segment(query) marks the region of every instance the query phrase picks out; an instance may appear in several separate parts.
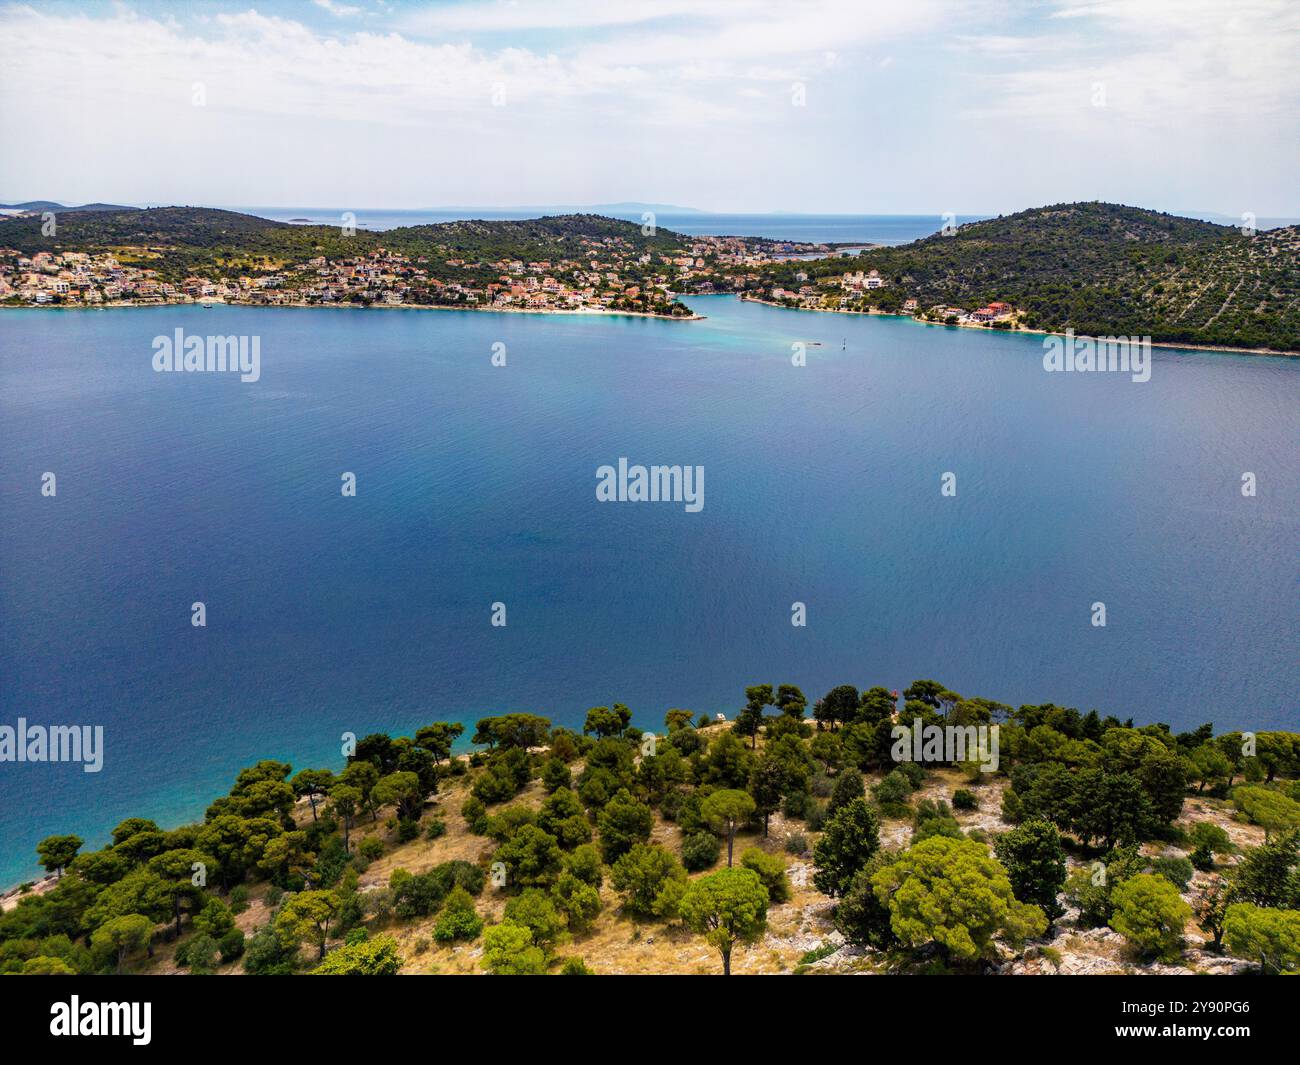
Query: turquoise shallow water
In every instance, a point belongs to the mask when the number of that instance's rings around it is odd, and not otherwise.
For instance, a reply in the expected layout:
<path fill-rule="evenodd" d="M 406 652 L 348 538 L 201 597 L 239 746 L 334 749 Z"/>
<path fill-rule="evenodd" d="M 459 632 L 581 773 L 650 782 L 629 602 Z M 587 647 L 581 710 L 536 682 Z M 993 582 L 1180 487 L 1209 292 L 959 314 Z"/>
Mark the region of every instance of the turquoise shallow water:
<path fill-rule="evenodd" d="M 263 757 L 337 765 L 340 732 L 405 731 L 429 720 L 526 709 L 575 725 L 589 706 L 621 700 L 649 727 L 671 706 L 733 712 L 749 682 L 799 683 L 811 696 L 842 682 L 900 687 L 921 676 L 1014 704 L 1049 700 L 1146 720 L 1261 728 L 1298 725 L 1295 558 L 1300 361 L 1158 350 L 1148 384 L 1115 375 L 1045 374 L 1038 338 L 919 326 L 906 320 L 793 312 L 718 297 L 690 300 L 705 322 L 447 312 L 191 308 L 6 312 L 0 319 L 0 722 L 104 724 L 105 769 L 89 775 L 72 765 L 0 765 L 0 883 L 33 874 L 35 840 L 71 830 L 98 844 L 121 817 L 194 818 L 242 765 Z M 152 372 L 152 338 L 174 331 L 259 335 L 262 379 Z M 705 466 L 705 507 L 597 503 L 595 469 L 618 460 Z M 341 471 L 358 474 L 357 498 L 339 495 Z M 792 602 L 807 603 L 808 627 L 790 626 Z M 193 601 L 206 602 L 207 628 L 189 625 Z M 807 367 L 790 365 L 795 341 L 809 342 Z M 1256 473 L 1258 496 L 1240 496 L 1242 471 Z M 38 491 L 45 470 L 59 476 L 54 500 Z M 942 472 L 957 473 L 957 497 L 940 495 Z M 1106 602 L 1106 628 L 1090 625 L 1091 603 Z M 495 601 L 507 604 L 507 627 L 489 625 Z M 507 366 L 489 364 L 495 342 L 506 344 Z"/>

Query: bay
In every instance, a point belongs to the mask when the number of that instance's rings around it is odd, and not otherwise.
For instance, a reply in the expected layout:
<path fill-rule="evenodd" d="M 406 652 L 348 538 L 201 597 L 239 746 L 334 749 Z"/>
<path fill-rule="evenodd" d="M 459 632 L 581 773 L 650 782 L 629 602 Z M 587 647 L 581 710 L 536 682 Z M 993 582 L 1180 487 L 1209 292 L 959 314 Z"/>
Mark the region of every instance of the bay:
<path fill-rule="evenodd" d="M 35 841 L 69 831 L 98 846 L 126 815 L 173 824 L 198 817 L 241 767 L 263 757 L 339 767 L 341 733 L 407 732 L 428 721 L 528 710 L 578 728 L 588 706 L 625 701 L 641 727 L 659 727 L 667 707 L 733 714 L 748 683 L 798 683 L 813 698 L 840 682 L 901 688 L 918 676 L 1012 704 L 1050 701 L 1178 727 L 1296 728 L 1296 518 L 1300 361 L 1157 348 L 1149 383 L 1114 374 L 1046 374 L 1041 338 L 918 325 L 906 319 L 794 312 L 720 297 L 687 299 L 705 321 L 435 311 L 165 307 L 89 311 L 17 310 L 0 315 L 0 723 L 103 724 L 105 767 L 0 763 L 0 884 L 36 875 Z M 152 338 L 175 331 L 260 337 L 261 378 L 153 372 Z M 597 502 L 596 469 L 619 461 L 704 466 L 705 505 Z M 340 495 L 341 473 L 357 474 L 356 498 Z M 57 473 L 57 496 L 40 495 L 43 472 Z M 792 603 L 806 604 L 807 627 L 791 626 Z M 190 625 L 193 602 L 206 604 L 206 628 Z M 940 494 L 943 473 L 956 473 L 957 496 Z M 1107 627 L 1090 624 L 1096 601 L 1107 604 Z M 506 604 L 508 625 L 490 625 L 494 602 Z M 1245 471 L 1256 474 L 1257 496 L 1240 493 Z M 791 365 L 793 344 L 806 344 L 807 366 Z M 507 366 L 490 364 L 495 343 L 505 344 Z"/>

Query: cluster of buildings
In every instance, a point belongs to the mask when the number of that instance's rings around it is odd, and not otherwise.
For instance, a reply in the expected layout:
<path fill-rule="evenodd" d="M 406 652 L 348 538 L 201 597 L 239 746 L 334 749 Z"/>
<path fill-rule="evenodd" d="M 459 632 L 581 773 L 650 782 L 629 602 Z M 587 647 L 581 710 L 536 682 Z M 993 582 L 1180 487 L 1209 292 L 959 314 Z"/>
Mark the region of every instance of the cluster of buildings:
<path fill-rule="evenodd" d="M 27 256 L 14 249 L 0 248 L 0 300 L 38 305 L 49 304 L 95 305 L 129 300 L 142 303 L 165 302 L 184 297 L 174 285 L 160 281 L 156 270 L 122 266 L 112 254 L 96 255 L 79 252 L 40 252 Z"/>
<path fill-rule="evenodd" d="M 673 299 L 672 285 L 685 265 L 675 256 L 653 256 L 616 241 L 585 241 L 581 258 L 529 261 L 511 258 L 482 263 L 453 257 L 443 260 L 380 249 L 361 257 L 329 260 L 322 257 L 310 260 L 287 278 L 284 290 L 265 294 L 262 302 L 341 303 L 456 306 L 481 309 L 551 311 L 616 310 L 669 315 L 690 313 Z"/>
<path fill-rule="evenodd" d="M 34 305 L 128 305 L 214 301 L 258 305 L 452 306 L 473 309 L 540 311 L 616 311 L 686 317 L 691 312 L 673 297 L 676 291 L 711 292 L 719 278 L 740 290 L 752 272 L 817 246 L 717 236 L 697 236 L 681 248 L 651 252 L 621 237 L 585 237 L 571 257 L 554 260 L 499 259 L 490 262 L 412 254 L 381 248 L 349 258 L 318 257 L 273 271 L 233 277 L 176 277 L 167 267 L 165 249 L 157 249 L 149 267 L 123 262 L 108 252 L 41 251 L 28 255 L 11 248 L 0 248 L 0 302 Z M 871 310 L 874 292 L 888 286 L 880 271 L 859 269 L 812 283 L 804 271 L 794 273 L 795 284 L 748 291 L 747 296 L 807 310 Z M 1012 320 L 1015 309 L 1000 300 L 974 310 L 939 305 L 924 313 L 928 319 L 966 324 L 994 324 Z M 917 300 L 909 299 L 900 305 L 904 312 L 917 312 Z"/>
<path fill-rule="evenodd" d="M 988 324 L 1001 321 L 1009 322 L 1015 315 L 1014 306 L 1002 301 L 995 301 L 971 312 L 959 307 L 940 305 L 930 308 L 929 317 L 941 321 L 954 321 L 967 324 Z"/>
<path fill-rule="evenodd" d="M 0 248 L 0 302 L 40 305 L 124 305 L 216 301 L 260 305 L 441 305 L 483 309 L 549 311 L 623 311 L 682 316 L 690 312 L 674 300 L 673 286 L 705 269 L 705 258 L 716 255 L 708 237 L 678 254 L 651 254 L 619 238 L 584 239 L 577 257 L 553 261 L 512 259 L 485 262 L 407 254 L 383 248 L 350 258 L 317 257 L 272 273 L 216 278 L 164 276 L 163 270 L 124 264 L 114 254 L 42 251 L 28 256 L 14 249 Z M 731 255 L 730 240 L 721 241 Z"/>
<path fill-rule="evenodd" d="M 835 277 L 822 278 L 817 285 L 808 284 L 808 275 L 801 271 L 795 274 L 795 280 L 800 283 L 798 288 L 774 286 L 768 291 L 755 294 L 761 299 L 769 298 L 773 301 L 805 309 L 826 310 L 867 310 L 871 302 L 866 293 L 882 288 L 886 283 L 877 270 L 873 269 L 868 271 L 858 270 Z"/>

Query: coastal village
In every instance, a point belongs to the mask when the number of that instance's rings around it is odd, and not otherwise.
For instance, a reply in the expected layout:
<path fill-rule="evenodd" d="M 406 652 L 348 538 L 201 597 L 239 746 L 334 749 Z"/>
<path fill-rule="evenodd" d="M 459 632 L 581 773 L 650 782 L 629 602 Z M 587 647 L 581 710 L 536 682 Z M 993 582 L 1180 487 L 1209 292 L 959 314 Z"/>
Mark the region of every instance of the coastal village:
<path fill-rule="evenodd" d="M 0 246 L 0 305 L 91 307 L 205 303 L 277 306 L 446 307 L 477 310 L 571 313 L 629 313 L 682 318 L 694 317 L 676 295 L 734 292 L 746 299 L 804 310 L 870 313 L 878 308 L 872 296 L 889 285 L 876 269 L 860 269 L 811 281 L 804 270 L 795 274 L 799 287 L 758 287 L 763 269 L 793 260 L 857 255 L 825 245 L 725 236 L 695 236 L 675 254 L 649 253 L 627 238 L 607 236 L 582 241 L 582 258 L 547 260 L 499 259 L 488 262 L 410 254 L 382 247 L 354 257 L 320 257 L 230 276 L 170 276 L 164 268 L 142 265 L 164 249 L 126 249 L 118 251 L 40 251 L 29 254 Z M 974 310 L 943 306 L 920 309 L 916 299 L 906 299 L 900 312 L 948 324 L 1011 326 L 1016 312 L 1000 300 Z"/>
<path fill-rule="evenodd" d="M 0 248 L 0 302 L 36 306 L 127 306 L 219 302 L 258 305 L 448 306 L 469 309 L 568 312 L 627 312 L 686 318 L 692 313 L 675 299 L 674 292 L 694 288 L 694 278 L 722 269 L 742 269 L 779 261 L 778 256 L 805 253 L 815 246 L 727 237 L 700 237 L 674 255 L 648 253 L 621 236 L 584 239 L 581 257 L 552 261 L 439 259 L 381 248 L 350 258 L 317 257 L 269 271 L 230 276 L 169 279 L 161 269 L 140 265 L 149 250 L 131 255 L 74 251 L 40 251 L 28 256 L 14 248 Z"/>
<path fill-rule="evenodd" d="M 195 276 L 169 282 L 156 269 L 125 263 L 113 254 L 39 252 L 29 258 L 12 249 L 0 249 L 0 300 L 38 306 L 124 306 L 218 302 L 258 305 L 450 306 L 471 309 L 551 311 L 628 311 L 681 317 L 691 313 L 675 301 L 670 291 L 670 279 L 696 262 L 693 257 L 661 257 L 656 265 L 650 255 L 627 256 L 609 247 L 592 247 L 590 260 L 554 262 L 497 261 L 486 265 L 448 258 L 436 272 L 426 256 L 413 257 L 382 248 L 361 257 L 329 260 L 322 256 L 273 272 L 212 279 Z M 496 274 L 494 281 L 479 279 L 487 268 Z M 457 269 L 465 273 L 464 280 L 454 277 Z"/>
<path fill-rule="evenodd" d="M 798 290 L 774 285 L 769 291 L 751 290 L 742 293 L 745 299 L 803 310 L 872 313 L 880 309 L 872 294 L 887 287 L 887 282 L 877 269 L 857 271 L 819 279 L 816 284 L 809 283 L 809 275 L 801 271 L 795 275 L 800 284 Z M 902 300 L 900 313 L 950 325 L 973 325 L 1012 328 L 1017 317 L 1015 307 L 1004 301 L 994 301 L 973 310 L 941 304 L 922 309 L 917 299 L 910 297 Z"/>

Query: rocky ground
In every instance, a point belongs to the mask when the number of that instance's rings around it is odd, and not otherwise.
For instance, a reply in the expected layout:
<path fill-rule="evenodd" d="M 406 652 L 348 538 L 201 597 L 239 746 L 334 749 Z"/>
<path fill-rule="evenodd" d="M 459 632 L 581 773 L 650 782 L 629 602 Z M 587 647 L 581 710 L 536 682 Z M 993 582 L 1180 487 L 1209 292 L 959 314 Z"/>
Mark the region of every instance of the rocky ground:
<path fill-rule="evenodd" d="M 770 907 L 767 932 L 757 944 L 733 952 L 733 973 L 878 974 L 897 969 L 898 959 L 845 943 L 832 924 L 833 901 L 812 886 L 811 848 L 815 834 L 775 813 L 766 839 L 759 833 L 740 833 L 735 842 L 736 856 L 752 845 L 784 857 L 793 889 L 790 901 Z M 1046 937 L 1028 944 L 1018 954 L 1005 949 L 1000 961 L 984 970 L 1009 975 L 1077 975 L 1123 973 L 1237 973 L 1250 970 L 1249 964 L 1206 951 L 1199 930 L 1190 921 L 1185 932 L 1186 948 L 1177 963 L 1140 963 L 1130 956 L 1122 936 L 1111 930 L 1078 928 L 1077 913 L 1068 910 Z M 560 957 L 579 956 L 598 974 L 705 974 L 721 972 L 720 955 L 702 938 L 678 926 L 636 921 L 620 912 L 620 898 L 607 879 L 601 891 L 604 908 L 589 931 L 558 946 Z M 418 874 L 452 858 L 484 863 L 496 847 L 492 840 L 471 834 L 459 810 L 468 792 L 467 776 L 447 781 L 429 810 L 446 821 L 447 833 L 435 840 L 419 839 L 393 847 L 385 823 L 360 820 L 353 830 L 354 845 L 370 834 L 385 840 L 386 852 L 360 875 L 359 890 L 370 893 L 385 887 L 396 868 Z M 482 941 L 445 947 L 431 938 L 436 916 L 414 921 L 394 921 L 381 930 L 395 937 L 404 958 L 403 973 L 481 974 Z M 964 831 L 991 836 L 1010 827 L 999 816 L 1006 779 L 970 782 L 957 770 L 936 770 L 913 797 L 913 806 L 923 798 L 950 803 L 957 787 L 972 790 L 979 800 L 976 810 L 952 811 Z M 1202 820 L 1220 824 L 1240 848 L 1263 843 L 1263 829 L 1235 821 L 1229 803 L 1199 796 L 1187 798 L 1181 823 L 1185 827 Z M 248 907 L 237 923 L 249 934 L 269 920 L 265 884 L 255 887 Z M 910 820 L 886 818 L 881 825 L 881 843 L 884 848 L 906 848 L 912 835 Z M 489 885 L 477 901 L 478 912 L 489 922 L 501 920 L 507 896 Z M 678 826 L 656 817 L 652 839 L 676 853 L 681 843 Z M 176 972 L 173 943 L 160 942 L 147 972 Z M 535 780 L 513 801 L 537 808 L 546 796 L 540 782 Z M 807 848 L 801 855 L 787 852 L 786 837 L 797 833 L 806 836 Z M 1153 857 L 1183 855 L 1178 848 L 1150 845 L 1145 850 Z M 1184 897 L 1189 902 L 1208 874 L 1197 872 Z M 919 972 L 928 961 L 923 957 L 908 965 Z M 240 972 L 238 963 L 220 967 L 224 973 Z M 1082 863 L 1070 858 L 1071 869 Z"/>

